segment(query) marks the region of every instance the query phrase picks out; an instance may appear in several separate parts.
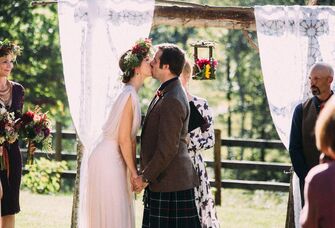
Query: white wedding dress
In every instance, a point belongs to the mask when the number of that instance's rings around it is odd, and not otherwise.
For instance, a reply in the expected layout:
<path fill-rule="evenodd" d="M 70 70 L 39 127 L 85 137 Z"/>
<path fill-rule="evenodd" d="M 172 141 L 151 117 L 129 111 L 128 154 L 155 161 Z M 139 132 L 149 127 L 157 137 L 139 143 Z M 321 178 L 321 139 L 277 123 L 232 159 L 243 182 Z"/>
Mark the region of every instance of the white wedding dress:
<path fill-rule="evenodd" d="M 129 96 L 131 97 L 133 106 L 133 120 L 131 137 L 135 138 L 140 125 L 141 114 L 138 96 L 134 88 L 130 85 L 125 85 L 122 89 L 111 109 L 107 120 L 102 129 L 102 134 L 93 147 L 84 154 L 81 167 L 79 219 L 78 224 L 80 228 L 135 228 L 135 218 L 133 204 L 133 195 L 130 189 L 130 181 L 127 168 L 122 156 L 118 143 L 118 130 L 121 116 Z"/>

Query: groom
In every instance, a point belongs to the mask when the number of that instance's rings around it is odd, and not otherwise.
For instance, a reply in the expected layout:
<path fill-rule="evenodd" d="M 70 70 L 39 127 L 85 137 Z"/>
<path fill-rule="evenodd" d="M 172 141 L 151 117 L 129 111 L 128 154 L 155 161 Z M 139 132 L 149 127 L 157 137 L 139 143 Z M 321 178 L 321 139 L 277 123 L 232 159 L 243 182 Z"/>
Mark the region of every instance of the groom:
<path fill-rule="evenodd" d="M 194 189 L 199 183 L 199 179 L 193 166 L 187 151 L 187 133 L 190 110 L 186 95 L 182 87 L 178 76 L 181 72 L 185 62 L 185 55 L 183 51 L 175 45 L 171 44 L 163 44 L 158 46 L 158 50 L 155 54 L 155 56 L 151 63 L 153 77 L 160 81 L 161 85 L 149 107 L 146 116 L 143 126 L 141 137 L 141 175 L 135 180 L 135 184 L 138 188 L 142 188 L 146 187 L 144 194 L 144 211 L 142 227 L 147 227 L 156 228 L 167 227 L 200 228 L 199 219 L 195 203 Z"/>

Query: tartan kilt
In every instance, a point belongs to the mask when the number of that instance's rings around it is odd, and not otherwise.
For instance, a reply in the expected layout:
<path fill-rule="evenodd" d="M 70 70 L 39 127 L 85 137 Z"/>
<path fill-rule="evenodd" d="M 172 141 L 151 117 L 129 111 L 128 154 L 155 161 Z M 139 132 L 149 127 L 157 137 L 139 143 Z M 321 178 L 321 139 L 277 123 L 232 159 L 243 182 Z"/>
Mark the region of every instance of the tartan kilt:
<path fill-rule="evenodd" d="M 201 228 L 197 209 L 195 203 L 194 189 L 185 190 L 176 192 L 153 192 L 146 188 L 143 198 L 144 206 L 144 212 L 143 217 L 142 228 L 178 228 L 176 227 L 185 228 Z"/>

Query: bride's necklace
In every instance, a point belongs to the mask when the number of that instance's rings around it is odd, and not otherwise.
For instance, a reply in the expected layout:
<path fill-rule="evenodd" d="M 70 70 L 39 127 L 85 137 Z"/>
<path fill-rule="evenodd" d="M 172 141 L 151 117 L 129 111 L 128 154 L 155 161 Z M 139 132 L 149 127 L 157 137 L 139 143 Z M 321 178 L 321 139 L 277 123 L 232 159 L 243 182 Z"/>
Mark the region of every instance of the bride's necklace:
<path fill-rule="evenodd" d="M 12 84 L 8 81 L 10 80 L 7 80 L 4 89 L 0 89 L 0 99 L 4 104 L 5 106 L 9 106 L 11 102 L 12 96 Z"/>

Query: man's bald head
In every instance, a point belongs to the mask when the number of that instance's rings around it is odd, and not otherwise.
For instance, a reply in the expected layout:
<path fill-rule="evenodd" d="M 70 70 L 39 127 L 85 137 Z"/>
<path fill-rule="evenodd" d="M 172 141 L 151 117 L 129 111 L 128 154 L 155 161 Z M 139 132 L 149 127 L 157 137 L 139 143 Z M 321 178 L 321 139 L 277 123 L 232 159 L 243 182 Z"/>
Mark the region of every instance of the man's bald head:
<path fill-rule="evenodd" d="M 334 75 L 334 71 L 331 65 L 323 62 L 318 62 L 316 63 L 310 68 L 310 72 L 309 74 L 310 76 L 313 71 L 317 71 L 320 72 L 322 76 L 329 76 L 333 77 Z"/>
<path fill-rule="evenodd" d="M 321 62 L 317 62 L 319 63 L 316 63 L 310 68 L 309 75 L 311 90 L 313 94 L 314 95 L 323 97 L 323 95 L 327 95 L 330 92 L 331 88 L 331 83 L 333 80 L 334 75 L 334 71 L 331 65 Z"/>

